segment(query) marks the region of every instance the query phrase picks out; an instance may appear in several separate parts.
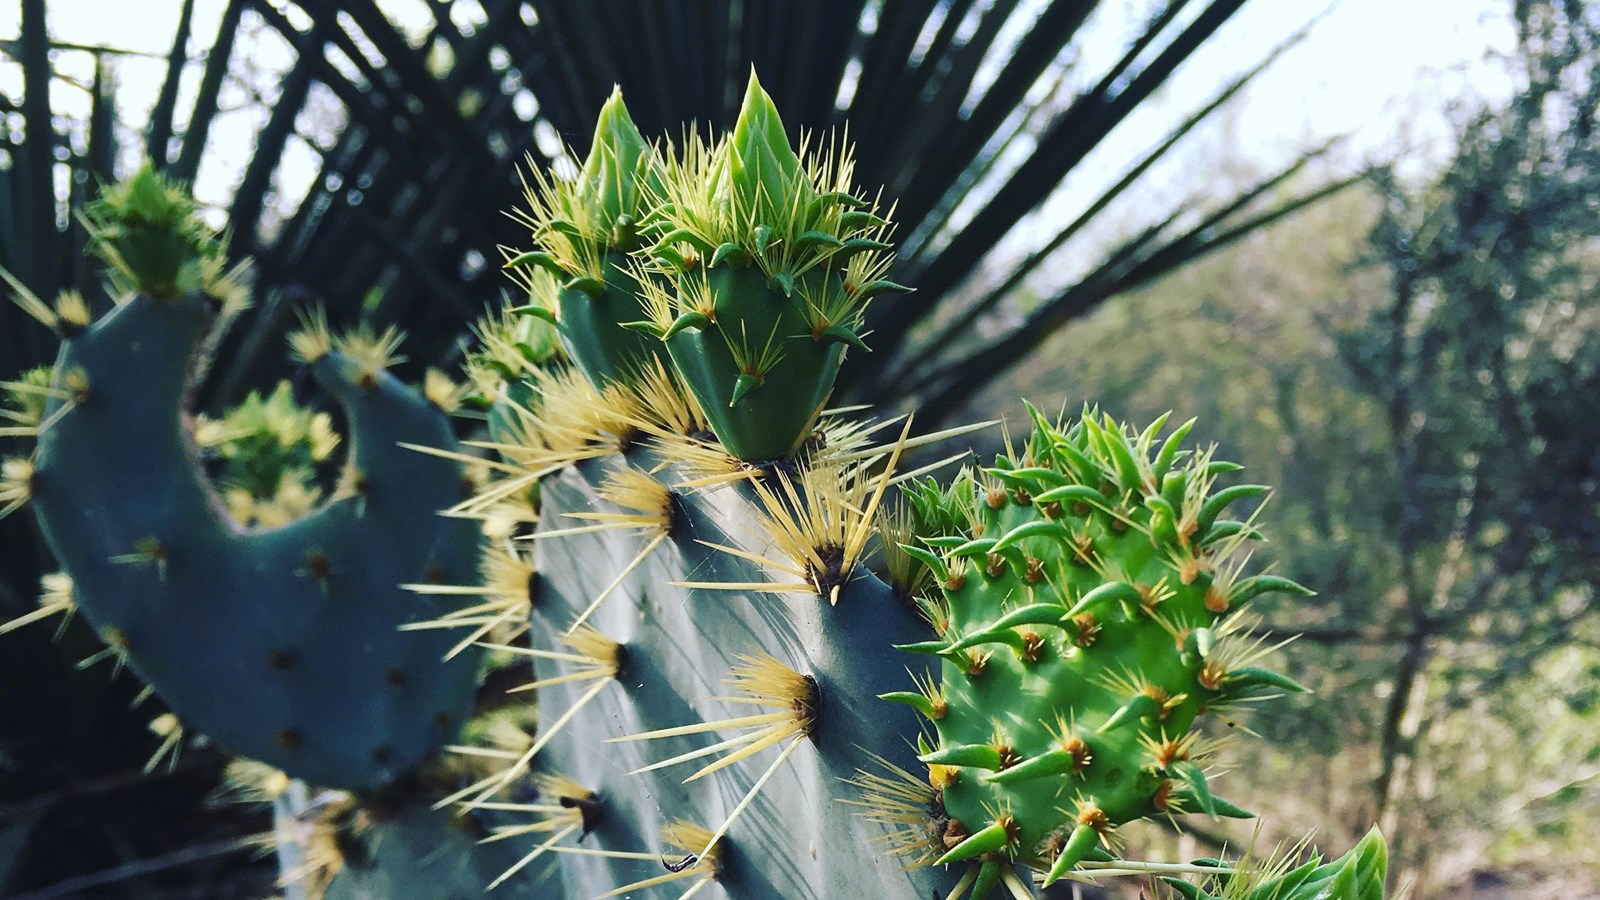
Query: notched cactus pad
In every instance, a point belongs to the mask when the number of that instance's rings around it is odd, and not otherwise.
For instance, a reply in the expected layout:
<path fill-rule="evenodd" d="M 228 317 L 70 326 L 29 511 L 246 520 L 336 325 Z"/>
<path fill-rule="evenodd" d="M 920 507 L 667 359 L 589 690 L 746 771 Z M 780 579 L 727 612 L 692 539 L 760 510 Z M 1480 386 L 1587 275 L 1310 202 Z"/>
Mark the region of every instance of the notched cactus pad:
<path fill-rule="evenodd" d="M 228 517 L 205 478 L 184 411 L 200 344 L 222 305 L 215 293 L 238 290 L 219 275 L 220 247 L 192 216 L 193 202 L 146 170 L 93 209 L 93 245 L 134 291 L 97 322 L 55 311 L 64 346 L 42 395 L 32 457 L 7 462 L 11 487 L 34 503 L 42 533 L 74 583 L 70 599 L 119 655 L 166 700 L 185 725 L 224 746 L 317 784 L 354 789 L 376 788 L 420 762 L 455 734 L 468 715 L 477 677 L 475 651 L 441 666 L 452 637 L 401 632 L 400 626 L 446 613 L 452 598 L 429 593 L 426 586 L 469 578 L 477 564 L 474 530 L 436 514 L 461 498 L 465 481 L 460 464 L 401 445 L 449 451 L 456 443 L 437 389 L 427 399 L 384 372 L 393 343 L 388 335 L 335 342 L 321 326 L 299 336 L 295 346 L 317 381 L 344 409 L 351 448 L 334 499 L 309 515 L 272 530 L 249 530 Z"/>

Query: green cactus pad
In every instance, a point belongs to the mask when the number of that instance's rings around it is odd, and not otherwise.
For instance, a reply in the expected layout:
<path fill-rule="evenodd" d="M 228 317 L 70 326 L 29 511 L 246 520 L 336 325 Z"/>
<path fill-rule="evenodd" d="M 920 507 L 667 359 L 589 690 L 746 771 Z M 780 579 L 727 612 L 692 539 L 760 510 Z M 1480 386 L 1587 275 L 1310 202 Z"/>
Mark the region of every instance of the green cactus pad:
<path fill-rule="evenodd" d="M 734 456 L 753 461 L 789 457 L 801 446 L 831 392 L 847 347 L 866 348 L 861 329 L 864 307 L 875 294 L 904 289 L 885 280 L 888 223 L 850 192 L 852 167 L 847 149 L 834 147 L 800 157 L 791 148 L 774 104 L 753 75 L 733 134 L 710 148 L 691 135 L 681 158 L 668 164 L 652 222 L 657 240 L 642 271 L 665 280 L 664 286 L 647 277 L 642 282 L 646 319 L 634 326 L 664 339 L 673 361 L 706 411 L 716 435 Z"/>
<path fill-rule="evenodd" d="M 1052 882 L 1111 839 L 1116 826 L 1135 819 L 1187 812 L 1225 814 L 1238 810 L 1213 795 L 1202 768 L 1213 746 L 1195 730 L 1196 717 L 1228 703 L 1299 687 L 1252 664 L 1264 649 L 1241 635 L 1237 610 L 1259 588 L 1305 592 L 1292 582 L 1240 579 L 1238 547 L 1250 530 L 1217 519 L 1226 503 L 1260 492 L 1255 489 L 1211 489 L 1215 473 L 1229 469 L 1206 454 L 1179 450 L 1187 425 L 1158 445 L 1161 422 L 1139 433 L 1091 414 L 1070 428 L 1058 428 L 1036 414 L 1032 437 L 1022 458 L 1003 457 L 977 479 L 963 479 L 946 495 L 926 488 L 912 494 L 931 554 L 919 554 L 933 570 L 940 596 L 933 606 L 940 637 L 916 648 L 941 657 L 941 683 L 924 704 L 939 739 L 922 754 L 947 810 L 941 862 L 992 859 L 1035 866 Z"/>
<path fill-rule="evenodd" d="M 534 294 L 547 291 L 541 282 L 553 279 L 555 299 L 547 314 L 555 321 L 568 354 L 598 390 L 613 382 L 630 380 L 661 348 L 649 336 L 621 327 L 638 319 L 639 274 L 628 264 L 627 254 L 639 246 L 639 230 L 647 193 L 657 188 L 659 166 L 654 153 L 634 124 L 618 91 L 614 91 L 600 112 L 591 149 L 578 179 L 565 182 L 535 170 L 534 184 L 527 192 L 528 209 L 516 214 L 530 229 L 534 251 L 508 254 L 507 268 Z"/>
<path fill-rule="evenodd" d="M 459 464 L 399 447 L 403 443 L 450 449 L 456 445 L 445 414 L 383 372 L 370 372 L 334 352 L 312 364 L 313 376 L 345 408 L 352 445 L 347 495 L 294 524 L 271 531 L 243 531 L 226 518 L 198 469 L 195 449 L 180 419 L 196 347 L 213 317 L 213 303 L 199 294 L 167 299 L 136 294 L 86 331 L 66 341 L 55 369 L 56 396 L 45 414 L 60 417 L 39 436 L 32 493 L 43 534 L 76 583 L 77 604 L 105 638 L 191 727 L 236 752 L 260 759 L 316 784 L 357 789 L 379 786 L 417 763 L 456 733 L 470 706 L 477 675 L 473 655 L 440 665 L 451 638 L 398 632 L 398 626 L 444 613 L 440 599 L 401 589 L 405 582 L 461 583 L 471 578 L 477 559 L 472 528 L 435 514 L 460 499 L 464 481 Z"/>

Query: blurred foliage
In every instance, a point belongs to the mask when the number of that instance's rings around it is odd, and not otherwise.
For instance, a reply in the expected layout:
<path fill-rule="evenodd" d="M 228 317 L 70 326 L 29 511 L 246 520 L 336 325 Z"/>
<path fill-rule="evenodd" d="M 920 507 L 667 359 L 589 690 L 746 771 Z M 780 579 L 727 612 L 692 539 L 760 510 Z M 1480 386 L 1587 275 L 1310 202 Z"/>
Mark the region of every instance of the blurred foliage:
<path fill-rule="evenodd" d="M 1480 879 L 1489 892 L 1513 889 L 1487 872 L 1569 879 L 1561 886 L 1528 889 L 1589 894 L 1600 884 L 1600 858 L 1591 839 L 1600 825 L 1600 625 L 1594 598 L 1600 570 L 1600 362 L 1600 143 L 1592 132 L 1600 91 L 1600 10 L 1577 3 L 1518 3 L 1517 96 L 1504 106 L 1465 103 L 1456 110 L 1457 144 L 1445 170 L 1426 185 L 1407 185 L 1381 172 L 1368 190 L 1345 195 L 1070 328 L 1029 365 L 1021 392 L 1045 402 L 1094 398 L 1121 416 L 1149 416 L 1170 408 L 1200 417 L 1205 434 L 1229 436 L 1225 452 L 1280 491 L 1263 513 L 1277 538 L 1267 550 L 1285 574 L 1320 591 L 1321 613 L 1302 618 L 1268 607 L 1266 628 L 1303 635 L 1292 675 L 1317 690 L 1290 715 L 1249 720 L 1250 728 L 1311 741 L 1322 758 L 1287 757 L 1246 741 L 1247 771 L 1275 839 L 1318 826 L 1318 840 L 1339 847 L 1375 817 L 1392 838 L 1396 878 L 1420 896 L 1454 896 Z"/>

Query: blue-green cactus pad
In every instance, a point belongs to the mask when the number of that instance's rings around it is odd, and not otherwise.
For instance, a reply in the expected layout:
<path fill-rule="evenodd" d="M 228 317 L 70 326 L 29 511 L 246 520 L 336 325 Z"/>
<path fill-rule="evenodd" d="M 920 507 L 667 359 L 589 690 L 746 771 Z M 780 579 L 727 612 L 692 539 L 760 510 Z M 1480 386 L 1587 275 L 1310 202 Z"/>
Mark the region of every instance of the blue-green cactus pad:
<path fill-rule="evenodd" d="M 198 471 L 194 447 L 180 420 L 195 348 L 211 319 L 208 301 L 195 296 L 163 301 L 138 295 L 65 344 L 55 371 L 55 386 L 73 395 L 63 415 L 39 437 L 33 493 L 44 537 L 75 581 L 77 601 L 87 618 L 190 727 L 226 747 L 318 784 L 353 789 L 377 787 L 421 760 L 456 733 L 469 710 L 477 675 L 473 653 L 441 665 L 451 635 L 399 632 L 401 624 L 437 617 L 445 605 L 399 587 L 408 582 L 471 583 L 476 557 L 473 529 L 437 514 L 460 499 L 464 482 L 459 464 L 396 446 L 402 442 L 450 449 L 456 445 L 446 415 L 385 373 L 357 379 L 354 365 L 335 352 L 314 363 L 313 374 L 344 408 L 359 490 L 290 525 L 273 531 L 246 532 L 227 519 Z"/>

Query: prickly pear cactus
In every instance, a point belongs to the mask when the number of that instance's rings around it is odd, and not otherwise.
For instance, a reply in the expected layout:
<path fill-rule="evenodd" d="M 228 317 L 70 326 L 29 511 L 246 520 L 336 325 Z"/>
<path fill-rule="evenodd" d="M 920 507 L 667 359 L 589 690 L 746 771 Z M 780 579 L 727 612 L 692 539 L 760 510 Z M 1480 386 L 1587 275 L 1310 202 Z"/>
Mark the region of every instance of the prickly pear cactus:
<path fill-rule="evenodd" d="M 147 168 L 88 209 L 94 247 L 110 269 L 116 308 L 92 324 L 82 298 L 64 297 L 54 309 L 27 297 L 24 303 L 61 334 L 63 345 L 35 424 L 36 448 L 31 458 L 7 461 L 7 494 L 33 502 L 44 537 L 73 580 L 72 600 L 110 645 L 193 728 L 229 748 L 324 786 L 373 789 L 416 765 L 455 735 L 469 714 L 477 678 L 476 651 L 441 666 L 450 636 L 401 633 L 399 626 L 448 612 L 447 598 L 403 589 L 404 584 L 462 580 L 476 568 L 476 546 L 471 528 L 435 514 L 460 498 L 464 479 L 459 463 L 406 448 L 456 446 L 445 411 L 385 373 L 392 336 L 335 340 L 320 326 L 301 334 L 296 350 L 319 384 L 342 405 L 349 425 L 350 458 L 334 499 L 304 518 L 271 530 L 247 530 L 228 518 L 204 477 L 182 407 L 208 330 L 243 293 L 222 271 L 222 245 L 199 223 L 192 200 Z"/>
<path fill-rule="evenodd" d="M 950 490 L 925 489 L 917 495 L 918 519 L 934 525 L 908 552 L 929 569 L 937 589 L 927 603 L 938 637 L 906 648 L 938 657 L 940 677 L 922 691 L 893 695 L 925 715 L 938 738 L 922 755 L 946 815 L 926 854 L 937 864 L 976 862 L 975 893 L 1018 864 L 1039 868 L 1049 886 L 1099 849 L 1115 849 L 1115 828 L 1133 820 L 1186 813 L 1249 815 L 1213 794 L 1203 769 L 1220 746 L 1196 726 L 1199 716 L 1301 687 L 1253 664 L 1273 648 L 1249 635 L 1250 621 L 1240 613 L 1252 598 L 1266 591 L 1310 592 L 1271 575 L 1242 576 L 1242 546 L 1254 533 L 1248 523 L 1220 518 L 1231 503 L 1265 492 L 1261 486 L 1214 487 L 1218 475 L 1238 468 L 1181 446 L 1192 422 L 1162 437 L 1163 420 L 1137 432 L 1090 412 L 1070 427 L 1059 427 L 1035 413 L 1033 433 L 1023 454 L 1003 456 L 976 477 L 959 478 Z"/>
<path fill-rule="evenodd" d="M 1328 885 L 1334 898 L 1381 896 L 1382 860 L 1363 848 L 1333 867 L 1253 871 L 1214 862 L 1159 865 L 1117 859 L 1116 828 L 1141 818 L 1249 814 L 1214 794 L 1204 767 L 1221 747 L 1204 725 L 1208 714 L 1299 686 L 1255 664 L 1269 652 L 1240 611 L 1262 591 L 1307 592 L 1288 580 L 1242 572 L 1252 526 L 1222 513 L 1265 488 L 1214 485 L 1234 467 L 1183 444 L 1189 424 L 1163 435 L 1164 419 L 1136 432 L 1096 413 L 1070 425 L 1035 416 L 1026 447 L 948 485 L 923 481 L 891 515 L 897 464 L 906 448 L 955 434 L 882 441 L 887 422 L 855 422 L 823 409 L 845 349 L 865 346 L 857 331 L 865 301 L 896 286 L 884 280 L 887 226 L 852 190 L 847 150 L 795 154 L 768 96 L 753 78 L 732 135 L 661 150 L 629 223 L 643 240 L 624 264 L 644 318 L 616 323 L 665 342 L 671 367 L 650 359 L 624 372 L 582 345 L 555 281 L 525 278 L 531 301 L 516 312 L 559 322 L 574 368 L 554 363 L 493 380 L 494 479 L 451 513 L 481 519 L 493 542 L 482 608 L 453 623 L 499 656 L 534 670 L 522 687 L 538 695 L 539 727 L 517 745 L 459 748 L 501 764 L 444 801 L 525 820 L 494 831 L 525 851 L 491 886 L 550 863 L 571 896 L 786 897 L 1027 897 L 1061 878 L 1186 873 L 1227 898 Z M 596 181 L 580 179 L 561 192 L 563 210 L 604 206 Z M 622 101 L 612 96 L 591 159 L 615 143 Z M 516 346 L 511 319 L 480 331 L 495 346 Z M 558 269 L 535 251 L 509 263 Z M 532 237 L 581 230 L 542 224 Z"/>
<path fill-rule="evenodd" d="M 537 175 L 523 214 L 534 250 L 505 252 L 526 296 L 479 326 L 467 373 L 490 439 L 457 447 L 444 417 L 461 392 L 437 378 L 420 397 L 385 375 L 390 335 L 334 339 L 314 321 L 293 347 L 349 418 L 353 461 L 327 506 L 273 531 L 234 528 L 200 475 L 180 404 L 220 297 L 233 297 L 218 250 L 177 193 L 146 172 L 96 210 L 96 242 L 128 298 L 92 325 L 82 299 L 24 303 L 66 339 L 54 373 L 10 386 L 25 402 L 6 413 L 38 433 L 38 452 L 0 469 L 0 510 L 32 499 L 92 622 L 196 729 L 301 778 L 357 792 L 280 805 L 286 866 L 309 897 L 472 895 L 478 885 L 513 896 L 763 898 L 1026 898 L 1061 878 L 1184 874 L 1171 888 L 1186 898 L 1365 900 L 1382 897 L 1383 847 L 1375 835 L 1337 862 L 1150 864 L 1118 858 L 1117 829 L 1142 818 L 1249 814 L 1215 794 L 1205 767 L 1219 752 L 1217 712 L 1299 687 L 1258 664 L 1269 650 L 1244 612 L 1253 597 L 1300 586 L 1243 570 L 1254 525 L 1223 514 L 1264 487 L 1216 483 L 1235 468 L 1184 444 L 1190 425 L 1133 429 L 1093 412 L 1070 424 L 1034 415 L 1025 448 L 953 479 L 895 487 L 970 454 L 900 473 L 904 453 L 975 429 L 912 437 L 911 421 L 854 419 L 824 408 L 845 352 L 867 348 L 859 329 L 867 301 L 888 291 L 889 225 L 853 188 L 848 148 L 794 152 L 769 97 L 752 75 L 737 127 L 721 140 L 650 147 L 613 94 L 581 174 L 563 183 Z M 480 706 L 448 762 L 418 765 L 455 734 L 471 708 L 481 657 L 493 664 Z M 463 500 L 463 467 L 481 476 Z"/>

